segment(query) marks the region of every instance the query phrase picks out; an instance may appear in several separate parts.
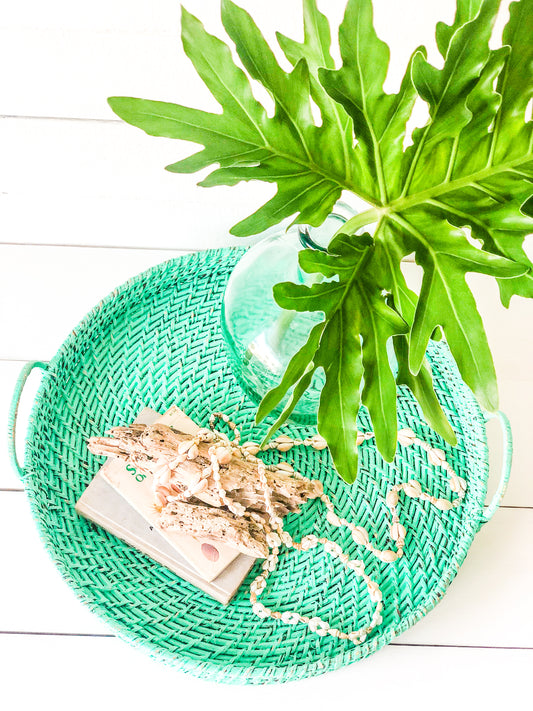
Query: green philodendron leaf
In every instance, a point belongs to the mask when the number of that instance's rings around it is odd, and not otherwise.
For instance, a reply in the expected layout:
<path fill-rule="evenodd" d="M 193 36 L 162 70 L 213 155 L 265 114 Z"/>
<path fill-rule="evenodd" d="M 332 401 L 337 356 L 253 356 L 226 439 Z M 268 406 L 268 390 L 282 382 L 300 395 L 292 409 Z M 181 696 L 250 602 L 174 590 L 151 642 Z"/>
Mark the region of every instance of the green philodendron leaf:
<path fill-rule="evenodd" d="M 353 141 L 353 126 L 350 118 L 340 105 L 329 96 L 318 79 L 318 71 L 322 68 L 334 69 L 336 63 L 331 55 L 331 32 L 329 22 L 326 16 L 319 12 L 315 0 L 303 0 L 304 30 L 304 43 L 299 43 L 277 32 L 277 39 L 284 53 L 294 67 L 302 58 L 306 60 L 310 73 L 311 95 L 320 110 L 322 120 L 329 130 L 324 137 L 333 142 L 340 142 L 344 150 L 343 159 L 345 170 L 349 171 L 353 158 L 351 154 L 350 147 Z M 370 179 L 370 175 L 365 172 L 365 178 Z M 360 169 L 366 170 L 364 163 Z"/>
<path fill-rule="evenodd" d="M 194 172 L 218 162 L 220 167 L 201 182 L 202 186 L 234 185 L 238 182 L 257 179 L 277 184 L 277 193 L 268 203 L 233 228 L 232 232 L 239 236 L 255 234 L 295 214 L 298 223 L 320 226 L 344 190 L 354 190 L 358 184 L 357 170 L 351 154 L 351 137 L 346 133 L 332 137 L 330 125 L 315 126 L 311 112 L 311 81 L 306 60 L 302 58 L 291 73 L 286 73 L 280 66 L 249 14 L 228 0 L 222 1 L 222 20 L 249 75 L 235 64 L 228 45 L 206 32 L 201 22 L 184 9 L 182 15 L 182 39 L 185 52 L 221 107 L 221 114 L 190 109 L 179 105 L 124 97 L 109 98 L 110 106 L 121 118 L 153 135 L 182 139 L 203 145 L 204 150 L 169 166 L 170 172 Z M 275 101 L 275 116 L 270 119 L 265 108 L 254 98 L 249 77 L 262 82 Z M 345 123 L 350 120 L 339 106 L 337 112 Z"/>
<path fill-rule="evenodd" d="M 419 94 L 429 106 L 430 119 L 426 125 L 413 133 L 413 146 L 407 149 L 402 163 L 407 174 L 400 197 L 440 184 L 448 179 L 449 161 L 454 149 L 454 141 L 473 116 L 466 103 L 469 94 L 479 77 L 490 55 L 489 42 L 500 0 L 484 0 L 478 15 L 461 27 L 452 35 L 443 68 L 439 70 L 429 64 L 420 53 L 414 58 L 412 72 L 413 82 Z"/>
<path fill-rule="evenodd" d="M 356 479 L 358 468 L 358 457 L 356 441 L 357 433 L 357 416 L 361 400 L 360 391 L 363 373 L 361 341 L 356 324 L 349 310 L 351 297 L 341 302 L 341 306 L 333 315 L 326 326 L 317 355 L 317 364 L 323 368 L 326 376 L 320 399 L 317 422 L 319 432 L 327 440 L 333 461 L 338 472 L 346 482 L 351 483 Z M 395 412 L 395 401 L 393 407 Z"/>
<path fill-rule="evenodd" d="M 408 325 L 398 313 L 388 305 L 381 288 L 378 274 L 374 273 L 374 245 L 371 236 L 366 234 L 353 239 L 341 234 L 332 241 L 327 254 L 306 250 L 300 253 L 300 263 L 305 271 L 322 274 L 325 278 L 332 276 L 332 267 L 336 265 L 337 280 L 316 283 L 311 286 L 299 285 L 288 282 L 275 285 L 274 295 L 278 304 L 284 308 L 296 311 L 322 311 L 324 315 L 323 329 L 313 366 L 323 368 L 326 377 L 319 410 L 318 431 L 328 440 L 334 462 L 339 472 L 347 481 L 351 481 L 357 458 L 356 438 L 357 434 L 356 419 L 359 400 L 365 404 L 373 421 L 376 441 L 384 457 L 390 461 L 394 457 L 397 437 L 396 408 L 396 382 L 390 366 L 386 345 L 390 338 L 408 332 Z M 340 421 L 342 417 L 342 439 L 335 447 L 331 447 L 333 423 Z M 332 409 L 339 407 L 342 401 L 343 406 L 357 406 L 352 414 L 339 410 L 339 416 L 330 422 Z M 355 382 L 357 386 L 353 393 L 347 391 Z M 355 350 L 357 362 L 350 362 Z"/>
<path fill-rule="evenodd" d="M 397 384 L 407 386 L 416 398 L 428 423 L 442 437 L 453 446 L 457 444 L 457 438 L 441 407 L 433 387 L 432 373 L 428 363 L 425 359 L 419 371 L 416 375 L 409 370 L 408 363 L 408 354 L 409 342 L 407 336 L 396 336 L 394 340 L 394 348 L 399 367 L 396 379 Z"/>
<path fill-rule="evenodd" d="M 266 434 L 261 445 L 265 444 L 271 437 L 286 421 L 290 416 L 299 400 L 303 395 L 310 385 L 316 370 L 318 367 L 310 363 L 303 374 L 296 383 L 287 403 L 282 412 Z"/>
<path fill-rule="evenodd" d="M 481 250 L 472 246 L 462 232 L 448 223 L 437 214 L 413 208 L 393 218 L 397 241 L 405 245 L 405 252 L 415 252 L 417 262 L 423 267 L 424 273 L 421 290 L 417 303 L 410 335 L 409 363 L 412 373 L 418 373 L 423 361 L 428 343 L 436 327 L 440 325 L 465 381 L 488 410 L 496 410 L 498 402 L 496 376 L 490 350 L 474 298 L 465 280 L 465 273 L 477 272 L 503 277 L 512 277 L 524 273 L 524 267 L 510 260 Z"/>
<path fill-rule="evenodd" d="M 371 0 L 348 0 L 345 16 L 339 32 L 339 40 L 343 66 L 340 70 L 326 69 L 319 70 L 320 81 L 333 99 L 343 106 L 353 120 L 357 143 L 353 152 L 360 163 L 369 167 L 372 178 L 379 187 L 379 204 L 386 204 L 390 196 L 395 194 L 399 176 L 394 164 L 402 157 L 405 128 L 416 98 L 416 92 L 411 79 L 411 62 L 408 67 L 398 95 L 385 94 L 382 87 L 387 75 L 390 54 L 388 46 L 378 38 L 373 27 L 373 13 Z M 419 48 L 414 55 L 423 54 L 424 48 Z"/>
<path fill-rule="evenodd" d="M 366 201 L 370 208 L 347 222 L 325 252 L 303 249 L 299 256 L 301 270 L 317 276 L 311 286 L 283 282 L 274 288 L 275 299 L 284 309 L 322 313 L 322 319 L 290 363 L 278 386 L 263 398 L 257 417 L 260 421 L 290 394 L 287 404 L 268 436 L 287 419 L 319 368 L 324 370 L 325 382 L 318 414 L 318 429 L 327 440 L 337 469 L 346 481 L 353 481 L 357 472 L 356 417 L 361 403 L 368 407 L 380 452 L 390 461 L 396 446 L 396 385 L 410 388 L 430 425 L 448 441 L 454 443 L 454 435 L 433 390 L 431 372 L 424 357 L 429 340 L 444 335 L 463 378 L 486 409 L 496 409 L 498 400 L 494 367 L 483 325 L 465 276 L 474 271 L 498 279 L 502 302 L 507 305 L 514 294 L 533 298 L 533 267 L 523 247 L 526 236 L 533 231 L 533 170 L 531 105 L 533 90 L 533 0 L 513 1 L 501 48 L 489 45 L 500 0 L 458 0 L 453 24 L 438 23 L 435 34 L 443 65 L 435 67 L 427 60 L 424 47 L 415 48 L 399 89 L 390 95 L 383 90 L 388 75 L 389 49 L 373 28 L 372 0 L 348 0 L 338 39 L 342 65 L 336 68 L 330 24 L 314 0 L 303 0 L 304 41 L 297 41 L 278 33 L 278 43 L 293 69 L 285 71 L 248 13 L 229 0 L 222 0 L 222 21 L 241 63 L 236 63 L 229 45 L 206 32 L 201 22 L 184 9 L 182 19 L 182 46 L 221 108 L 217 114 L 173 104 L 117 96 L 108 101 L 118 115 L 152 135 L 182 139 L 203 146 L 199 152 L 167 167 L 177 173 L 216 167 L 200 184 L 207 187 L 257 179 L 278 186 L 274 197 L 231 230 L 235 235 L 253 235 L 291 216 L 297 224 L 321 225 L 344 190 Z M 406 138 L 406 127 L 417 97 L 428 103 L 429 120 Z M 408 287 L 400 264 L 411 253 L 423 272 L 420 290 Z M 273 115 L 253 96 L 252 81 L 260 82 L 274 101 Z M 386 352 L 392 338 L 399 371 L 394 379 Z M 357 234 L 371 224 L 371 233 Z"/>
<path fill-rule="evenodd" d="M 437 45 L 442 56 L 446 58 L 447 52 L 451 39 L 457 30 L 476 17 L 484 0 L 458 0 L 456 15 L 451 26 L 439 21 L 436 27 L 436 35 Z"/>
<path fill-rule="evenodd" d="M 256 416 L 256 423 L 261 422 L 267 414 L 276 408 L 283 399 L 290 388 L 300 381 L 314 357 L 320 341 L 320 337 L 323 330 L 323 324 L 319 323 L 313 327 L 306 342 L 297 352 L 290 361 L 279 385 L 271 390 L 265 395 L 260 404 Z"/>

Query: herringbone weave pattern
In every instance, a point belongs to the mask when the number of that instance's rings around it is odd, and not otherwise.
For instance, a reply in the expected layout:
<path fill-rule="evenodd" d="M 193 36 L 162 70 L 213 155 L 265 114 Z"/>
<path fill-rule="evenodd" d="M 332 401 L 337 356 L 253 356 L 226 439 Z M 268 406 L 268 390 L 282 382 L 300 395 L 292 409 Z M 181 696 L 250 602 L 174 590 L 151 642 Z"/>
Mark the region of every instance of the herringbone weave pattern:
<path fill-rule="evenodd" d="M 261 437 L 263 428 L 253 429 L 254 407 L 235 381 L 227 363 L 219 325 L 219 313 L 226 280 L 242 252 L 238 250 L 214 250 L 166 262 L 126 283 L 103 301 L 76 328 L 50 364 L 33 411 L 25 456 L 25 481 L 33 512 L 47 548 L 68 583 L 88 606 L 108 622 L 119 636 L 146 649 L 155 657 L 199 676 L 234 683 L 265 683 L 300 678 L 348 664 L 377 650 L 427 613 L 442 596 L 464 558 L 480 522 L 488 470 L 484 417 L 443 345 L 431 349 L 430 356 L 439 397 L 458 434 L 459 444 L 453 451 L 427 428 L 409 391 L 402 389 L 399 396 L 399 426 L 409 426 L 423 439 L 445 450 L 449 462 L 469 483 L 464 505 L 446 514 L 421 501 L 400 498 L 400 516 L 407 529 L 405 556 L 392 565 L 382 564 L 359 547 L 345 534 L 326 523 L 321 503 L 313 502 L 287 521 L 287 530 L 296 537 L 320 531 L 340 543 L 352 557 L 362 557 L 384 594 L 384 622 L 361 647 L 330 637 L 319 638 L 302 625 L 290 626 L 256 617 L 250 610 L 246 582 L 227 609 L 127 545 L 76 515 L 73 505 L 103 462 L 87 452 L 86 440 L 117 425 L 130 423 L 145 405 L 162 412 L 175 403 L 201 425 L 207 425 L 210 412 L 223 410 L 240 425 L 244 439 Z M 361 447 L 362 466 L 358 481 L 350 488 L 332 470 L 327 453 L 297 447 L 286 456 L 304 475 L 321 478 L 339 513 L 370 530 L 378 547 L 390 547 L 389 516 L 383 497 L 391 484 L 415 478 L 434 496 L 450 496 L 445 480 L 420 449 L 400 447 L 392 465 L 385 464 L 370 441 Z M 296 609 L 309 616 L 318 615 L 336 627 L 353 629 L 368 621 L 371 609 L 364 584 L 319 549 L 305 553 L 285 552 L 262 601 L 280 610 Z M 301 437 L 306 428 L 292 425 L 285 432 Z M 359 424 L 363 431 L 372 427 L 364 410 Z"/>

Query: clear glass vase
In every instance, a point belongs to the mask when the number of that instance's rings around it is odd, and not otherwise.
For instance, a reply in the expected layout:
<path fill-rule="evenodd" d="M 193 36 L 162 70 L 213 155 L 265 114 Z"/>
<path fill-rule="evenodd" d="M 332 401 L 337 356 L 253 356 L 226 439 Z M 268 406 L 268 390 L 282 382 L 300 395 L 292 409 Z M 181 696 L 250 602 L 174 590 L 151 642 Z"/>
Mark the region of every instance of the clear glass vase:
<path fill-rule="evenodd" d="M 355 213 L 349 206 L 338 202 L 333 212 L 320 228 L 294 227 L 267 237 L 246 252 L 233 271 L 226 287 L 222 312 L 222 329 L 232 369 L 240 385 L 253 401 L 258 404 L 266 393 L 278 384 L 291 358 L 306 341 L 312 327 L 323 319 L 323 313 L 297 312 L 287 311 L 278 306 L 273 297 L 273 285 L 285 281 L 309 285 L 325 279 L 317 275 L 305 274 L 298 264 L 298 253 L 304 249 L 325 250 L 335 233 Z M 294 422 L 315 423 L 324 376 L 320 368 L 307 391 L 298 403 L 291 417 Z M 289 396 L 277 408 L 282 409 Z"/>

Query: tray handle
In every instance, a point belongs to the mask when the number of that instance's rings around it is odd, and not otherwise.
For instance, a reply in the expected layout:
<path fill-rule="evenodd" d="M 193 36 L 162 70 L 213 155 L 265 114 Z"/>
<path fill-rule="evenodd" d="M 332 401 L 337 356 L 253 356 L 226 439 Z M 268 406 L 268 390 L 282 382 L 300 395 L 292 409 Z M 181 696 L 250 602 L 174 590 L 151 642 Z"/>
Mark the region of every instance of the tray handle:
<path fill-rule="evenodd" d="M 16 446 L 16 428 L 18 412 L 21 396 L 26 382 L 32 370 L 37 367 L 46 372 L 48 368 L 48 362 L 42 361 L 30 361 L 24 365 L 17 380 L 12 399 L 8 419 L 8 450 L 10 459 L 13 466 L 22 480 L 25 474 L 24 469 L 20 464 L 17 457 Z"/>
<path fill-rule="evenodd" d="M 490 520 L 500 505 L 506 491 L 510 476 L 511 470 L 513 447 L 511 427 L 508 417 L 501 410 L 494 413 L 488 413 L 487 419 L 498 418 L 503 431 L 503 447 L 502 470 L 498 486 L 489 505 L 485 509 L 480 518 L 480 527 Z"/>

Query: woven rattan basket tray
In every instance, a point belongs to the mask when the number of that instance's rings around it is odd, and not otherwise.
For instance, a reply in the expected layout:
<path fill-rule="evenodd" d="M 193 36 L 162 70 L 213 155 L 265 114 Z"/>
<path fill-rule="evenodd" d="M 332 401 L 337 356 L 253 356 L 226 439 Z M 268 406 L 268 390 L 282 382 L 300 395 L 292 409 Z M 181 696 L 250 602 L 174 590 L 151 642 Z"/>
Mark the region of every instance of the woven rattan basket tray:
<path fill-rule="evenodd" d="M 242 251 L 217 249 L 166 262 L 134 278 L 108 296 L 79 324 L 50 363 L 29 363 L 21 373 L 14 397 L 10 424 L 11 446 L 15 464 L 14 431 L 18 402 L 26 377 L 35 365 L 45 370 L 30 422 L 23 468 L 16 464 L 24 482 L 35 520 L 45 545 L 65 579 L 87 605 L 110 625 L 117 635 L 178 668 L 203 677 L 234 683 L 268 683 L 310 676 L 354 662 L 387 644 L 432 609 L 456 574 L 479 527 L 489 519 L 501 499 L 509 473 L 511 447 L 508 424 L 502 415 L 506 441 L 504 474 L 492 504 L 484 510 L 488 469 L 485 417 L 459 376 L 444 344 L 428 352 L 439 398 L 458 435 L 459 445 L 452 450 L 427 428 L 409 391 L 401 389 L 399 397 L 399 426 L 409 426 L 424 440 L 445 450 L 449 463 L 469 483 L 463 506 L 445 513 L 419 500 L 401 500 L 401 518 L 407 529 L 405 556 L 389 566 L 362 552 L 348 536 L 324 521 L 324 509 L 317 502 L 306 504 L 301 515 L 288 517 L 286 529 L 297 538 L 323 530 L 353 556 L 362 557 L 372 578 L 378 581 L 384 596 L 384 621 L 361 647 L 332 637 L 319 638 L 302 625 L 287 626 L 271 619 L 260 619 L 251 612 L 246 582 L 227 609 L 153 561 L 77 515 L 73 506 L 103 462 L 87 452 L 86 438 L 103 433 L 112 426 L 131 422 L 145 405 L 161 412 L 175 403 L 203 426 L 212 411 L 223 411 L 236 420 L 246 439 L 262 435 L 262 429 L 252 431 L 254 408 L 235 381 L 227 363 L 219 325 L 220 306 L 227 279 Z M 331 468 L 328 453 L 295 447 L 286 456 L 302 474 L 321 478 L 339 514 L 368 528 L 379 548 L 390 546 L 388 510 L 383 499 L 390 485 L 414 477 L 434 496 L 449 496 L 446 481 L 420 449 L 400 447 L 394 463 L 386 465 L 370 440 L 361 446 L 361 472 L 355 486 L 345 485 Z M 303 553 L 285 552 L 262 601 L 269 606 L 319 616 L 337 627 L 358 627 L 369 618 L 371 605 L 363 582 L 319 549 Z M 285 431 L 297 437 L 310 430 L 293 425 Z M 369 431 L 371 423 L 363 410 L 359 427 Z"/>

